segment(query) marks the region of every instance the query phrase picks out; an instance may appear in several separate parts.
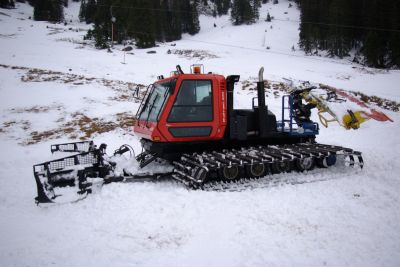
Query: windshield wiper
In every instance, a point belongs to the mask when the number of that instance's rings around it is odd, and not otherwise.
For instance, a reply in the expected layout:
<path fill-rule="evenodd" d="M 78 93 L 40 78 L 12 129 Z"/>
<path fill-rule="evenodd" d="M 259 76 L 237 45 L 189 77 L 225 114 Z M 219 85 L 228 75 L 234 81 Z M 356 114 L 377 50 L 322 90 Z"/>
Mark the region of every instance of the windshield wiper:
<path fill-rule="evenodd" d="M 164 94 L 164 97 L 163 102 L 158 112 L 157 117 L 157 122 L 159 119 L 160 114 L 164 107 L 165 101 L 166 103 L 167 95 L 169 94 L 169 90 L 166 90 Z"/>
<path fill-rule="evenodd" d="M 157 93 L 153 101 L 152 102 L 152 103 L 149 109 L 148 115 L 146 119 L 145 127 L 148 127 L 148 121 L 150 117 L 152 111 L 154 107 L 156 101 L 159 97 L 159 96 Z"/>
<path fill-rule="evenodd" d="M 150 84 L 152 85 L 149 85 L 146 91 L 144 98 L 143 98 L 136 115 L 136 118 L 139 120 L 142 114 L 146 109 L 152 93 L 154 89 L 154 84 Z M 145 101 L 144 105 L 143 102 L 143 101 Z"/>

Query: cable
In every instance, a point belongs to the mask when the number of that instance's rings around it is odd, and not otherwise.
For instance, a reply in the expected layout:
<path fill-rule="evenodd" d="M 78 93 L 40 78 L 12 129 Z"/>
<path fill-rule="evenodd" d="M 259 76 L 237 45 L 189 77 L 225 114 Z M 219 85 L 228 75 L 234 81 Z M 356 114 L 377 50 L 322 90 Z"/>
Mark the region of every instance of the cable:
<path fill-rule="evenodd" d="M 331 26 L 346 28 L 361 29 L 365 30 L 376 31 L 395 32 L 400 33 L 400 30 L 386 28 L 370 27 L 362 26 L 350 25 L 340 24 L 330 23 L 326 23 L 310 21 L 303 21 L 288 19 L 279 19 L 275 18 L 271 20 L 275 20 L 280 21 L 286 21 L 300 23 L 316 25 L 333 27 Z M 181 10 L 170 10 L 159 8 L 148 8 L 124 6 L 114 5 L 105 5 L 97 4 L 96 6 L 104 7 L 111 8 L 109 7 L 116 8 L 126 9 L 145 10 L 160 11 L 164 11 L 172 13 L 179 13 L 196 14 L 200 14 L 197 12 L 192 12 Z"/>
<path fill-rule="evenodd" d="M 313 22 L 307 21 L 303 21 L 287 19 L 279 19 L 275 18 L 271 20 L 274 21 L 272 20 L 282 21 L 286 21 L 298 23 L 309 24 L 315 25 L 330 26 L 330 27 L 333 26 L 345 28 L 361 29 L 374 31 L 378 31 L 395 32 L 400 33 L 400 30 L 383 28 L 370 27 L 358 26 L 341 24 L 327 23 Z"/>
<path fill-rule="evenodd" d="M 327 62 L 329 62 L 346 65 L 348 64 L 338 60 L 322 58 L 312 57 L 306 57 L 308 56 L 290 54 L 282 52 L 273 51 L 261 49 L 242 46 L 233 45 L 229 44 L 215 42 L 203 41 L 194 39 L 190 39 L 189 38 L 181 40 L 184 41 L 188 41 L 198 43 L 202 43 L 214 45 L 219 46 L 234 48 L 253 51 L 266 53 L 270 54 L 285 55 L 285 56 L 301 58 L 312 60 Z M 154 35 L 150 33 L 141 32 L 133 31 L 126 31 L 129 33 L 134 33 L 139 34 L 150 35 L 154 37 Z M 162 35 L 165 37 L 170 37 L 172 36 L 168 36 Z"/>

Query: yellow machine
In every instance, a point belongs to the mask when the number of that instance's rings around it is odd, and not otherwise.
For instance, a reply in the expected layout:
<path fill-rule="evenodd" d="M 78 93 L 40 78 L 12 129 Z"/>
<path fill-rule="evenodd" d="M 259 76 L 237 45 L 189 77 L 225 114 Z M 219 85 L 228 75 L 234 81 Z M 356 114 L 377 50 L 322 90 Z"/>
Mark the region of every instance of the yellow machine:
<path fill-rule="evenodd" d="M 330 107 L 327 105 L 328 99 L 313 94 L 307 90 L 300 94 L 306 102 L 315 105 L 318 110 L 318 116 L 320 121 L 323 126 L 327 128 L 329 123 L 334 122 L 338 122 L 342 126 L 347 129 L 359 129 L 361 124 L 370 119 L 364 111 L 353 111 L 348 109 L 346 114 L 339 117 L 336 113 L 332 111 Z"/>

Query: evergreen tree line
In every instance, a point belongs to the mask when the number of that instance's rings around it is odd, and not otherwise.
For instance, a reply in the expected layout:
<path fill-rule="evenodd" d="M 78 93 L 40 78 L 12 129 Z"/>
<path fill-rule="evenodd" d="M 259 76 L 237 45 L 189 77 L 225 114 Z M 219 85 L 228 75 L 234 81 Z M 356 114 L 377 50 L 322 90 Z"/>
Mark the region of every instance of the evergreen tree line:
<path fill-rule="evenodd" d="M 146 48 L 155 46 L 155 42 L 173 41 L 181 39 L 182 33 L 195 34 L 199 32 L 200 28 L 197 9 L 197 0 L 96 0 L 82 0 L 80 15 L 80 19 L 89 23 L 94 23 L 94 28 L 88 32 L 87 38 L 93 38 L 98 48 L 107 48 L 111 39 L 121 44 L 124 40 L 135 39 L 137 48 Z"/>
<path fill-rule="evenodd" d="M 42 21 L 60 22 L 64 20 L 64 8 L 65 0 L 34 0 L 34 12 L 33 16 L 35 20 Z"/>
<path fill-rule="evenodd" d="M 354 61 L 365 64 L 372 67 L 383 68 L 400 67 L 400 1 L 396 0 L 386 0 L 382 1 L 374 0 L 297 0 L 301 11 L 300 36 L 299 45 L 307 53 L 311 54 L 316 53 L 320 50 L 328 51 L 330 56 L 336 56 L 341 58 L 354 54 Z"/>
<path fill-rule="evenodd" d="M 136 39 L 136 47 L 143 48 L 154 47 L 156 42 L 172 41 L 181 39 L 182 33 L 188 33 L 194 35 L 200 31 L 198 5 L 208 6 L 212 9 L 214 16 L 228 14 L 231 7 L 231 20 L 234 25 L 249 24 L 256 22 L 259 17 L 259 12 L 262 2 L 268 2 L 268 0 L 155 0 L 82 0 L 80 15 L 80 19 L 89 23 L 94 23 L 94 28 L 88 32 L 87 38 L 94 39 L 97 47 L 102 48 L 108 47 L 110 39 L 120 43 L 128 39 Z M 116 19 L 112 23 L 112 17 Z"/>
<path fill-rule="evenodd" d="M 34 7 L 34 12 L 33 16 L 34 20 L 40 21 L 61 22 L 64 20 L 64 7 L 68 7 L 68 0 L 28 0 L 25 2 L 27 2 Z M 24 2 L 26 1 L 24 0 L 18 0 L 18 2 Z M 75 2 L 79 2 L 81 0 L 71 0 Z"/>
<path fill-rule="evenodd" d="M 255 23 L 259 17 L 259 9 L 262 3 L 268 2 L 270 0 L 81 0 L 81 7 L 79 15 L 80 19 L 85 22 L 94 24 L 93 29 L 88 31 L 86 38 L 95 40 L 96 47 L 101 48 L 107 48 L 112 40 L 118 43 L 128 40 L 135 39 L 137 47 L 142 48 L 154 47 L 156 42 L 172 41 L 181 39 L 182 33 L 197 34 L 200 29 L 198 9 L 199 5 L 208 6 L 212 11 L 214 17 L 228 14 L 231 8 L 231 20 L 234 25 L 249 24 Z M 34 7 L 34 19 L 55 22 L 62 22 L 64 19 L 63 8 L 68 5 L 68 0 L 28 0 Z M 0 0 L 1 1 L 13 1 L 11 0 Z"/>
<path fill-rule="evenodd" d="M 261 0 L 234 0 L 232 4 L 231 16 L 231 20 L 234 25 L 249 24 L 255 23 L 259 18 L 259 9 L 261 6 L 262 1 Z M 263 1 L 265 3 L 268 1 Z"/>
<path fill-rule="evenodd" d="M 0 8 L 14 8 L 15 6 L 14 0 L 0 0 Z"/>
<path fill-rule="evenodd" d="M 212 2 L 214 6 L 213 13 L 213 15 L 214 17 L 223 15 L 227 15 L 231 5 L 231 0 L 211 0 L 211 4 Z M 207 1 L 205 0 L 206 5 L 207 3 Z"/>

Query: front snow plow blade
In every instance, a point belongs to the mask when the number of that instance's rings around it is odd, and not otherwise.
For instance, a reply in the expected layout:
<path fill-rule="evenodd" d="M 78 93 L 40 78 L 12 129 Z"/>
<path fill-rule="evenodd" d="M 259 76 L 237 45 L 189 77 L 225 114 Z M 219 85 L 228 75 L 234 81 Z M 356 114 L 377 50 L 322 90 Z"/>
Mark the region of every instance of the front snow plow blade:
<path fill-rule="evenodd" d="M 118 160 L 129 161 L 134 155 L 133 148 L 126 144 L 115 150 L 112 157 L 106 155 L 106 144 L 101 144 L 99 148 L 90 141 L 51 145 L 51 152 L 77 153 L 69 156 L 34 165 L 33 170 L 37 188 L 37 196 L 35 200 L 37 204 L 42 203 L 69 203 L 78 201 L 85 198 L 92 190 L 105 184 L 116 182 L 128 182 L 126 183 L 149 181 L 162 177 L 170 173 L 136 173 L 132 174 L 123 168 L 123 174 L 115 171 Z M 136 159 L 146 158 L 141 153 Z M 130 158 L 120 157 L 128 153 Z"/>
<path fill-rule="evenodd" d="M 76 143 L 61 144 L 51 146 L 51 152 L 79 152 L 81 153 L 70 156 L 34 165 L 33 168 L 34 175 L 37 186 L 37 192 L 36 203 L 69 202 L 84 198 L 91 190 L 92 183 L 87 179 L 99 177 L 103 178 L 110 172 L 110 166 L 104 163 L 103 156 L 106 145 L 101 145 L 99 149 L 94 146 L 92 142 L 78 142 Z M 89 150 L 84 152 L 84 150 Z"/>

